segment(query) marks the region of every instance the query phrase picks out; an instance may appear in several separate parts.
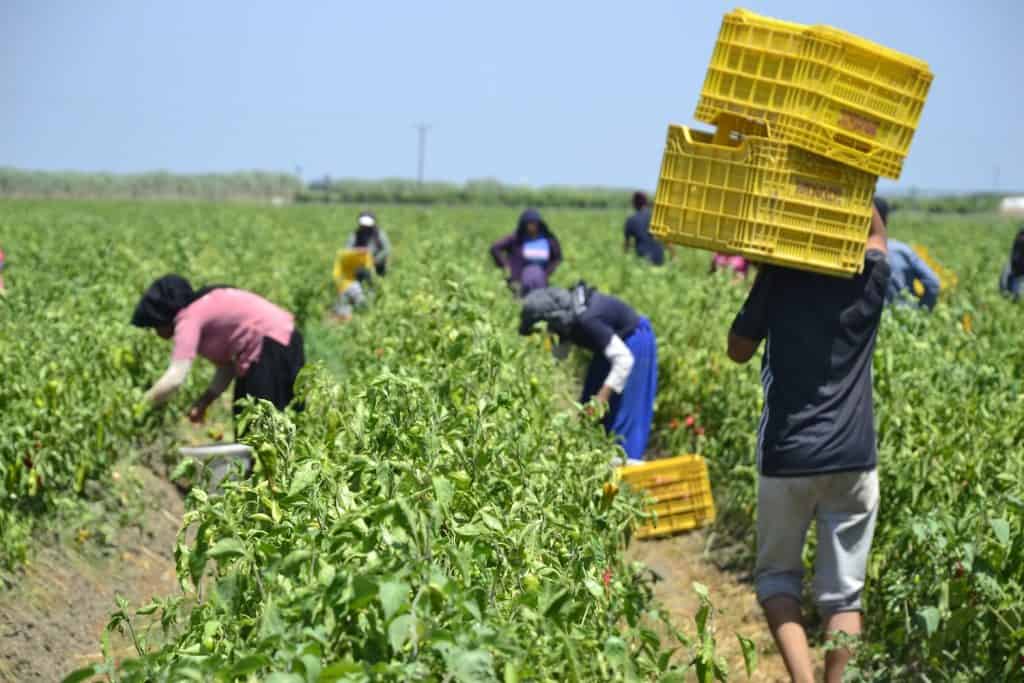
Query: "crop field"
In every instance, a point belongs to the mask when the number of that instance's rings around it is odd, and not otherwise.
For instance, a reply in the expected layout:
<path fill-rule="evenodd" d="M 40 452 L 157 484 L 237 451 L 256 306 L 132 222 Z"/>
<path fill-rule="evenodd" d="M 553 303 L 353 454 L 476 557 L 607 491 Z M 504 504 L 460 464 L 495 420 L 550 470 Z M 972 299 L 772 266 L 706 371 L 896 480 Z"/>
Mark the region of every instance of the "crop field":
<path fill-rule="evenodd" d="M 715 593 L 696 615 L 699 637 L 685 636 L 653 599 L 647 571 L 626 556 L 643 505 L 636 496 L 606 494 L 614 446 L 576 406 L 582 359 L 556 364 L 539 339 L 517 336 L 518 306 L 486 252 L 490 242 L 514 228 L 517 209 L 380 207 L 376 214 L 395 246 L 392 266 L 371 307 L 343 326 L 328 322 L 331 265 L 361 206 L 11 201 L 0 204 L 0 244 L 8 256 L 7 293 L 0 304 L 0 564 L 13 582 L 49 529 L 83 525 L 83 509 L 105 496 L 120 459 L 156 443 L 170 454 L 186 409 L 213 372 L 204 361 L 167 409 L 140 408 L 142 393 L 166 366 L 169 344 L 127 324 L 139 295 L 156 276 L 177 271 L 196 284 L 227 283 L 254 291 L 296 313 L 306 339 L 309 367 L 299 379 L 304 412 L 279 414 L 258 405 L 244 415 L 257 456 L 256 473 L 214 497 L 192 489 L 174 554 L 181 591 L 141 604 L 111 605 L 111 628 L 128 634 L 135 654 L 80 669 L 67 680 L 308 682 L 387 680 L 507 681 L 712 680 L 721 675 L 714 642 L 734 638 L 705 624 Z M 1024 668 L 1024 313 L 996 288 L 1016 226 L 988 214 L 948 216 L 894 211 L 889 236 L 922 245 L 959 278 L 931 314 L 908 308 L 886 310 L 873 363 L 883 500 L 865 594 L 867 628 L 855 671 L 862 679 L 952 681 L 1022 680 Z M 749 285 L 708 273 L 709 254 L 685 249 L 659 270 L 621 252 L 623 211 L 551 210 L 543 212 L 566 256 L 554 283 L 587 282 L 622 298 L 649 317 L 658 336 L 660 372 L 652 450 L 657 456 L 697 452 L 708 458 L 718 515 L 711 553 L 729 551 L 729 561 L 751 569 L 756 486 L 754 447 L 761 402 L 758 362 L 736 367 L 724 355 L 726 333 Z"/>

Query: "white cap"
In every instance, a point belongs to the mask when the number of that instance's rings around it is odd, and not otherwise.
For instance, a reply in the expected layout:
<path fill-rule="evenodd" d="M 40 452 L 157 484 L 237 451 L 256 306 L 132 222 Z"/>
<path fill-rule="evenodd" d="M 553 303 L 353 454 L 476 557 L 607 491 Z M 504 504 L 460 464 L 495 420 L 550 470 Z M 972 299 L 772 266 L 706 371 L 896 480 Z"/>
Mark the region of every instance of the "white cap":
<path fill-rule="evenodd" d="M 358 224 L 362 227 L 374 227 L 376 224 L 375 218 L 372 215 L 366 214 L 360 216 L 358 220 Z"/>

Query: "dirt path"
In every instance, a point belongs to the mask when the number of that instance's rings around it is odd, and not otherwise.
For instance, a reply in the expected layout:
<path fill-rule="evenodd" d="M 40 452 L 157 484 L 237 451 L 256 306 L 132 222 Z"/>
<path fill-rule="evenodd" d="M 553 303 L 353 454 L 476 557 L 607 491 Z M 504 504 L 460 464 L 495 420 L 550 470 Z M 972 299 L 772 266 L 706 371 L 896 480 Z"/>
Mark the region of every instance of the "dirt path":
<path fill-rule="evenodd" d="M 707 533 L 699 531 L 660 540 L 634 541 L 629 551 L 630 558 L 644 563 L 663 578 L 655 584 L 655 596 L 670 614 L 675 625 L 689 635 L 695 634 L 694 618 L 700 603 L 691 586 L 696 581 L 708 587 L 716 611 L 714 621 L 719 652 L 728 662 L 732 680 L 746 680 L 743 658 L 735 633 L 739 633 L 755 642 L 758 648 L 758 666 L 750 680 L 762 683 L 787 682 L 789 678 L 782 660 L 778 655 L 750 583 L 738 574 L 721 570 L 703 556 Z"/>
<path fill-rule="evenodd" d="M 101 553 L 94 548 L 82 550 L 64 545 L 39 549 L 22 570 L 14 588 L 0 595 L 0 680 L 22 683 L 59 681 L 69 672 L 100 660 L 100 637 L 111 612 L 115 610 L 115 594 L 125 597 L 134 608 L 144 604 L 152 597 L 170 595 L 177 591 L 173 551 L 183 511 L 183 501 L 173 485 L 141 466 L 134 466 L 131 473 L 141 479 L 149 504 L 139 527 L 119 530 L 112 547 Z M 126 642 L 113 640 L 114 653 L 121 654 Z"/>

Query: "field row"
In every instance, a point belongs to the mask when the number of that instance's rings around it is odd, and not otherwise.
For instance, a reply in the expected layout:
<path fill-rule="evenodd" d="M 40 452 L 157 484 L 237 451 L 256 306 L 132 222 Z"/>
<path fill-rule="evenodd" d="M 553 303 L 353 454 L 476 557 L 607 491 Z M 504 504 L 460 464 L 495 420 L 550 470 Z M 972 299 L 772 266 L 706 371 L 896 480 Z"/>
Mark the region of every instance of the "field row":
<path fill-rule="evenodd" d="M 227 282 L 259 292 L 298 314 L 318 366 L 303 378 L 307 412 L 293 418 L 253 412 L 260 475 L 217 498 L 193 495 L 178 556 L 185 595 L 157 601 L 143 612 L 160 615 L 175 637 L 141 642 L 144 654 L 121 670 L 126 679 L 173 680 L 279 671 L 298 681 L 418 677 L 448 672 L 459 680 L 598 679 L 669 676 L 675 642 L 635 568 L 623 564 L 622 553 L 638 501 L 603 495 L 611 444 L 572 408 L 575 362 L 556 367 L 539 345 L 516 336 L 516 307 L 486 255 L 487 244 L 514 224 L 514 211 L 475 209 L 388 209 L 378 213 L 396 246 L 394 267 L 371 310 L 340 329 L 320 323 L 330 299 L 330 263 L 356 212 L 346 207 L 247 208 L 209 205 L 9 203 L 0 212 L 11 293 L 4 301 L 0 429 L 14 437 L 0 444 L 1 534 L 7 564 L 21 561 L 35 525 L 57 513 L 131 448 L 172 430 L 189 396 L 157 414 L 135 408 L 142 391 L 164 368 L 167 347 L 126 324 L 135 300 L 154 275 L 178 271 L 198 283 Z M 866 598 L 868 633 L 860 664 L 865 675 L 900 678 L 926 671 L 932 680 L 981 680 L 1011 676 L 1024 649 L 1021 527 L 1024 409 L 1019 310 L 996 293 L 1013 226 L 985 217 L 952 220 L 895 214 L 893 236 L 924 243 L 961 281 L 930 315 L 907 309 L 885 314 L 874 363 L 883 500 Z M 761 399 L 756 367 L 731 366 L 723 356 L 725 333 L 746 292 L 745 285 L 707 274 L 707 254 L 685 250 L 665 269 L 619 255 L 622 216 L 616 212 L 557 211 L 546 216 L 566 252 L 556 283 L 586 281 L 622 298 L 650 318 L 659 338 L 660 372 L 655 448 L 665 454 L 699 451 L 709 457 L 722 537 L 751 546 L 756 484 L 753 449 Z M 184 394 L 194 394 L 205 378 L 200 372 Z"/>

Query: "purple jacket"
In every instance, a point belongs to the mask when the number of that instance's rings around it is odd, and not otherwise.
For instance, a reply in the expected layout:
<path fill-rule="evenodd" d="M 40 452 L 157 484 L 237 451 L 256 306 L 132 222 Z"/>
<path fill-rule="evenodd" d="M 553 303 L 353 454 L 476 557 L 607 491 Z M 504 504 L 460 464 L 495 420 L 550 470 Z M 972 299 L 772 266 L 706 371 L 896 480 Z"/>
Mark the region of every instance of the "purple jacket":
<path fill-rule="evenodd" d="M 550 258 L 544 270 L 544 276 L 549 276 L 555 271 L 562 260 L 562 256 L 559 242 L 535 209 L 527 209 L 520 217 L 516 232 L 506 236 L 494 242 L 489 250 L 498 268 L 508 268 L 510 273 L 510 280 L 517 283 L 522 281 L 523 271 L 525 264 L 522 251 L 522 244 L 529 240 L 526 230 L 526 224 L 531 221 L 537 223 L 540 228 L 540 236 L 548 240 L 550 248 Z"/>

